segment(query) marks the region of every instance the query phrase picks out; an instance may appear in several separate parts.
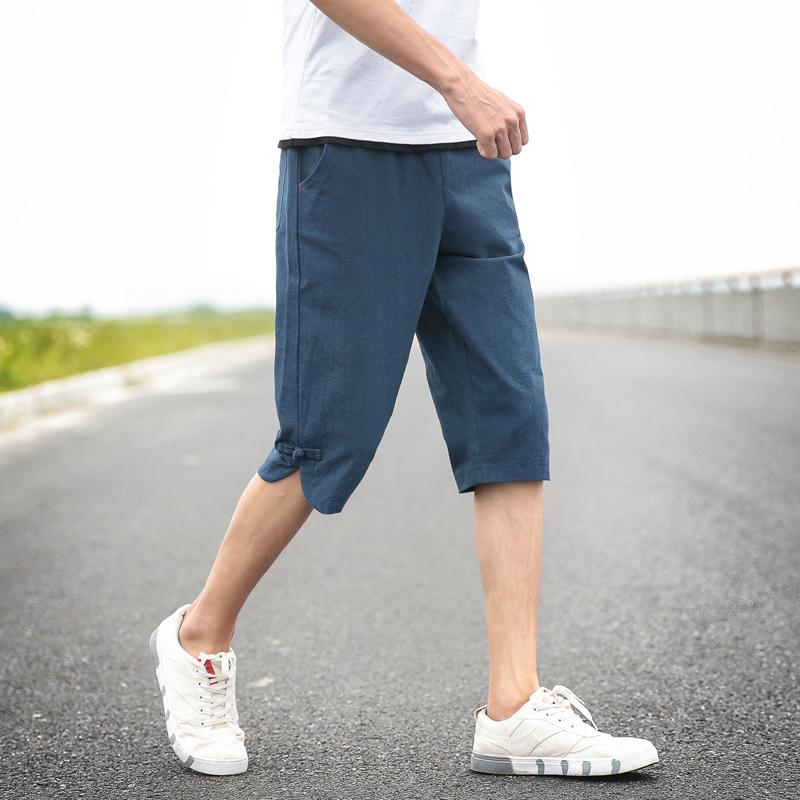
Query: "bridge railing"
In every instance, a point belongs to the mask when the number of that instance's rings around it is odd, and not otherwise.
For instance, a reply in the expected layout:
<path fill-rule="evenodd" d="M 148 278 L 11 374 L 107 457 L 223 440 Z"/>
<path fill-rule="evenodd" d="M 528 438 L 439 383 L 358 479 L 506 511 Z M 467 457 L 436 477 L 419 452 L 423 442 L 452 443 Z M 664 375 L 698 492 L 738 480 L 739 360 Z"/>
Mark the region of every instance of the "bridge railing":
<path fill-rule="evenodd" d="M 557 296 L 536 296 L 537 317 L 540 323 L 707 337 L 717 339 L 734 339 L 800 345 L 800 267 L 604 291 L 597 291 Z"/>

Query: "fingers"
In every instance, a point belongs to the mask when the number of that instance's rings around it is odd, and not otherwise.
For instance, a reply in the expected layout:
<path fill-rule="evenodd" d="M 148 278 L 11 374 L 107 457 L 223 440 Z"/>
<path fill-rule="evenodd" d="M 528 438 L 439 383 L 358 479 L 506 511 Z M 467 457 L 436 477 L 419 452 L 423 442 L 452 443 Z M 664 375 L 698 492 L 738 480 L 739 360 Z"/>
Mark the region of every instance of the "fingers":
<path fill-rule="evenodd" d="M 493 138 L 485 141 L 478 140 L 477 147 L 479 154 L 485 158 L 492 160 L 498 157 L 499 151 Z"/>
<path fill-rule="evenodd" d="M 521 152 L 523 147 L 529 140 L 524 114 L 520 108 L 522 118 L 515 117 L 506 119 L 504 127 L 498 130 L 493 128 L 487 131 L 484 136 L 478 138 L 478 150 L 482 156 L 489 159 L 500 158 L 506 159 Z"/>
<path fill-rule="evenodd" d="M 515 155 L 520 153 L 523 146 L 521 129 L 518 124 L 513 130 L 509 132 L 509 145 L 511 149 L 511 154 Z"/>
<path fill-rule="evenodd" d="M 529 135 L 528 130 L 527 123 L 524 110 L 520 107 L 521 114 L 520 121 L 520 125 L 521 143 L 523 146 L 529 143 Z"/>

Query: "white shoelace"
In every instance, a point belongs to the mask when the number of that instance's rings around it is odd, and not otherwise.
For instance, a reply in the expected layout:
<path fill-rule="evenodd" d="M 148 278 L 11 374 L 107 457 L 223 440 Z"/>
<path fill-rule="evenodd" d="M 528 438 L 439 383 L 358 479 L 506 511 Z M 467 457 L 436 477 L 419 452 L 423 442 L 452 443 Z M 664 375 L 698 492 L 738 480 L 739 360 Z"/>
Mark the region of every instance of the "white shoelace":
<path fill-rule="evenodd" d="M 211 656 L 201 652 L 198 659 L 199 663 L 195 671 L 199 678 L 198 685 L 203 689 L 198 696 L 200 703 L 198 711 L 209 718 L 201 721 L 201 727 L 221 725 L 233 722 L 234 678 L 230 659 L 228 653 L 221 653 Z M 211 662 L 215 674 L 210 674 L 204 667 L 207 661 Z"/>
<path fill-rule="evenodd" d="M 589 723 L 595 730 L 599 730 L 591 714 L 583 703 L 573 691 L 562 685 L 558 685 L 544 695 L 544 701 L 559 711 L 557 719 L 562 722 L 569 721 L 571 717 L 583 724 Z"/>

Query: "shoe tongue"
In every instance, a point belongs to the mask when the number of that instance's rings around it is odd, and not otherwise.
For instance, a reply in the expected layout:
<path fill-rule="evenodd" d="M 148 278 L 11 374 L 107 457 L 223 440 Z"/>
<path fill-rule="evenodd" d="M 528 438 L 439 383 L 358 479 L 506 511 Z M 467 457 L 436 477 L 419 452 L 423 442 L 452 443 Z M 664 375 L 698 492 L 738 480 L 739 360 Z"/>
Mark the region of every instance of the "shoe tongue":
<path fill-rule="evenodd" d="M 555 701 L 550 690 L 545 687 L 541 687 L 529 697 L 534 704 L 543 703 L 554 703 Z"/>
<path fill-rule="evenodd" d="M 197 659 L 203 666 L 210 676 L 226 677 L 230 670 L 230 664 L 229 655 L 226 653 L 208 654 L 201 652 Z"/>

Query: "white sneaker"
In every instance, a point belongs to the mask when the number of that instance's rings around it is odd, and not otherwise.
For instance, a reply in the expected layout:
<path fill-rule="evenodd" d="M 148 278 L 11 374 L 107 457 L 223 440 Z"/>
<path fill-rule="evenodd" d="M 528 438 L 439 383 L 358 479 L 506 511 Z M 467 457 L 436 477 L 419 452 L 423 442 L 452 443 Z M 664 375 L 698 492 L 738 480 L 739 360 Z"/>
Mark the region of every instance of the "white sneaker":
<path fill-rule="evenodd" d="M 179 643 L 178 632 L 188 605 L 180 608 L 157 627 L 150 637 L 150 649 L 163 702 L 170 744 L 181 761 L 193 770 L 207 774 L 224 775 L 241 773 L 247 769 L 248 759 L 244 744 L 244 735 L 239 726 L 235 698 L 235 680 L 236 658 L 232 650 L 211 655 L 201 653 L 198 660 L 184 650 Z"/>
<path fill-rule="evenodd" d="M 541 687 L 509 720 L 496 721 L 488 717 L 484 707 L 475 712 L 476 725 L 471 765 L 473 771 L 498 774 L 522 774 L 588 776 L 608 775 L 632 771 L 658 762 L 657 751 L 651 742 L 643 739 L 613 736 L 599 732 L 588 710 L 571 690 L 559 685 L 550 690 Z"/>

